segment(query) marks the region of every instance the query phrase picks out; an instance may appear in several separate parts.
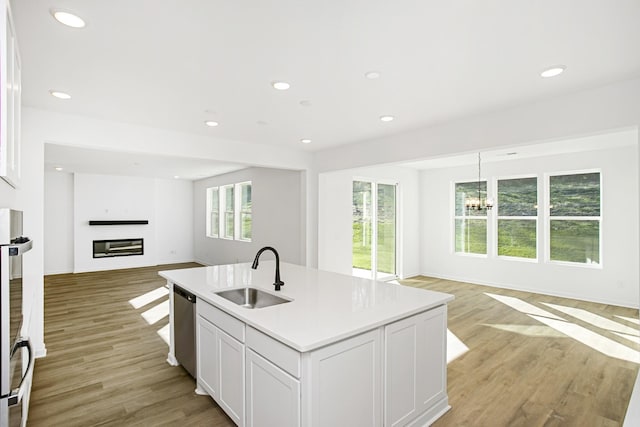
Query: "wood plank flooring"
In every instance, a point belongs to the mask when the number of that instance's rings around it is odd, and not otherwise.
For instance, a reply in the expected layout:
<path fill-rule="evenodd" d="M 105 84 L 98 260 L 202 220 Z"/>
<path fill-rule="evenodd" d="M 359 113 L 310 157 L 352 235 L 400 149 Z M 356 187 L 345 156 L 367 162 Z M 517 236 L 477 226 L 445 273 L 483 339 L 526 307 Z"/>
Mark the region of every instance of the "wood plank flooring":
<path fill-rule="evenodd" d="M 620 359 L 638 357 L 638 310 L 422 277 L 402 281 L 406 285 L 452 293 L 457 297 L 449 306 L 449 328 L 469 349 L 448 365 L 448 393 L 452 408 L 434 426 L 619 426 L 622 422 L 638 368 L 637 362 Z M 28 426 L 234 426 L 212 399 L 194 394 L 195 382 L 181 367 L 171 367 L 166 362 L 168 347 L 157 332 L 169 322 L 167 316 L 150 325 L 145 319 L 151 309 L 168 300 L 167 295 L 135 309 L 129 301 L 165 285 L 157 274 L 160 270 L 192 267 L 198 264 L 181 264 L 116 271 L 49 276 L 45 278 L 45 340 L 48 356 L 36 362 Z"/>

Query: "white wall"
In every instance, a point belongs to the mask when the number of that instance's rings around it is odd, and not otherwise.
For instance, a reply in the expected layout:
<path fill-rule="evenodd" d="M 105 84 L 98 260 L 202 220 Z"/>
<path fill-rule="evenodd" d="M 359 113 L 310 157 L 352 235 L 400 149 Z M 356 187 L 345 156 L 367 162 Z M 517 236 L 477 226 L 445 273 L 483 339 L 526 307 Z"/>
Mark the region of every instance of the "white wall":
<path fill-rule="evenodd" d="M 453 238 L 452 217 L 452 182 L 462 180 L 477 179 L 477 168 L 470 166 L 421 171 L 421 202 L 420 207 L 422 227 L 421 234 L 421 270 L 424 275 L 587 300 L 626 306 L 638 307 L 639 274 L 638 269 L 639 250 L 638 229 L 639 204 L 637 135 L 634 131 L 626 134 L 633 146 L 612 149 L 483 164 L 483 177 L 495 178 L 526 174 L 537 174 L 539 178 L 539 188 L 546 172 L 562 172 L 596 168 L 602 171 L 602 268 L 560 265 L 543 262 L 546 243 L 541 229 L 539 236 L 539 262 L 514 261 L 496 257 L 492 248 L 487 258 L 455 254 L 452 245 Z M 491 212 L 488 227 L 494 227 L 495 212 Z"/>
<path fill-rule="evenodd" d="M 44 244 L 45 274 L 55 274 L 135 267 L 193 261 L 193 185 L 191 181 L 87 174 L 73 174 L 53 172 L 45 172 L 45 229 Z M 134 256 L 96 259 L 92 258 L 92 240 L 128 238 L 144 237 L 144 256 Z M 148 219 L 149 225 L 89 226 L 88 221 L 92 219 Z"/>
<path fill-rule="evenodd" d="M 74 259 L 74 199 L 73 194 L 74 178 L 73 174 L 61 172 L 54 172 L 46 171 L 45 175 L 44 188 L 44 204 L 45 208 L 44 225 L 45 234 L 44 239 L 44 274 L 54 274 L 69 273 L 73 271 Z"/>
<path fill-rule="evenodd" d="M 155 265 L 155 250 L 156 246 L 155 231 L 155 189 L 154 180 L 148 178 L 83 174 L 76 173 L 74 177 L 74 272 L 96 271 L 147 266 Z M 131 238 L 144 238 L 144 254 L 139 256 L 100 258 L 94 259 L 92 254 L 93 240 L 128 239 Z M 149 220 L 149 225 L 129 225 L 89 226 L 89 220 Z"/>
<path fill-rule="evenodd" d="M 352 275 L 352 181 L 357 178 L 398 182 L 398 204 L 400 216 L 398 218 L 398 231 L 400 238 L 398 256 L 401 261 L 398 273 L 401 278 L 417 275 L 420 271 L 419 244 L 419 214 L 419 186 L 418 171 L 407 168 L 391 166 L 379 166 L 381 167 L 361 168 L 320 174 L 319 181 L 318 246 L 318 267 L 322 269 Z"/>
<path fill-rule="evenodd" d="M 264 246 L 271 246 L 277 249 L 282 261 L 298 264 L 304 264 L 306 257 L 304 250 L 306 246 L 305 234 L 302 228 L 304 211 L 300 208 L 305 199 L 303 189 L 303 178 L 301 172 L 296 171 L 260 168 L 250 168 L 201 180 L 194 182 L 194 226 L 195 256 L 197 261 L 209 265 L 252 261 L 257 251 Z M 210 187 L 238 183 L 252 180 L 252 242 L 246 242 L 206 237 L 206 189 Z"/>
<path fill-rule="evenodd" d="M 193 182 L 184 180 L 171 180 L 155 179 L 155 221 L 156 241 L 155 245 L 156 264 L 167 264 L 181 262 L 190 262 L 194 260 L 193 215 L 194 200 L 193 195 Z"/>

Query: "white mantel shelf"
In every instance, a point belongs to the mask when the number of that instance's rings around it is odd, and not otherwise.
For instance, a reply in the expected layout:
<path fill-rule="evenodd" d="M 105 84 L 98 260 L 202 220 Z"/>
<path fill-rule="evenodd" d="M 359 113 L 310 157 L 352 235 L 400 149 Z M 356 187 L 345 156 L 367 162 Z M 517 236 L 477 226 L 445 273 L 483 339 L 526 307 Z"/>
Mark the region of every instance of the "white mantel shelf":
<path fill-rule="evenodd" d="M 159 272 L 165 279 L 190 291 L 203 300 L 300 352 L 307 352 L 395 321 L 445 304 L 455 298 L 449 294 L 385 283 L 323 271 L 286 263 L 280 265 L 281 278 L 285 283 L 280 292 L 274 292 L 275 261 L 262 261 L 257 270 L 252 270 L 249 263 L 203 267 Z M 292 301 L 287 303 L 256 309 L 250 309 L 239 306 L 215 294 L 219 291 L 250 286 L 269 292 Z"/>

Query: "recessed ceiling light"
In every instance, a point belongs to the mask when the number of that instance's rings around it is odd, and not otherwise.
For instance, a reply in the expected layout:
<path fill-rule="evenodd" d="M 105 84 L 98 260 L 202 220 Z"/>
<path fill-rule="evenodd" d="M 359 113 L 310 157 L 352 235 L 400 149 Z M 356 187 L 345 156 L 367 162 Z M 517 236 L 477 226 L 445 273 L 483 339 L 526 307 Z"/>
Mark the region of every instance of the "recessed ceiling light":
<path fill-rule="evenodd" d="M 215 127 L 219 125 L 219 123 L 215 121 L 209 120 L 208 120 L 204 122 L 206 126 L 213 127 Z"/>
<path fill-rule="evenodd" d="M 50 90 L 49 93 L 56 98 L 66 100 L 71 99 L 71 95 L 65 92 L 53 90 Z"/>
<path fill-rule="evenodd" d="M 69 12 L 57 10 L 51 10 L 52 16 L 59 22 L 67 26 L 74 28 L 83 28 L 87 25 L 84 20 L 78 16 Z"/>
<path fill-rule="evenodd" d="M 388 115 L 382 115 L 384 116 L 380 116 L 380 120 L 384 122 L 390 122 L 394 120 L 395 118 L 394 116 Z"/>
<path fill-rule="evenodd" d="M 63 169 L 63 167 L 58 166 L 54 168 L 56 171 L 62 171 Z"/>
<path fill-rule="evenodd" d="M 286 90 L 290 88 L 290 84 L 286 82 L 280 81 L 274 81 L 273 83 L 272 81 L 272 86 L 277 90 Z"/>
<path fill-rule="evenodd" d="M 370 71 L 364 74 L 367 79 L 377 79 L 379 78 L 381 74 L 377 71 Z"/>
<path fill-rule="evenodd" d="M 178 179 L 181 177 L 178 175 L 174 175 L 173 177 L 174 179 Z"/>
<path fill-rule="evenodd" d="M 305 107 L 310 107 L 312 105 L 311 101 L 307 100 L 302 100 L 298 103 L 302 106 Z"/>
<path fill-rule="evenodd" d="M 305 138 L 301 139 L 300 142 L 304 144 L 308 144 L 312 142 L 311 139 Z"/>
<path fill-rule="evenodd" d="M 562 65 L 558 65 L 549 68 L 541 72 L 541 77 L 546 78 L 554 77 L 559 75 L 563 73 L 565 71 L 566 67 L 567 66 Z"/>

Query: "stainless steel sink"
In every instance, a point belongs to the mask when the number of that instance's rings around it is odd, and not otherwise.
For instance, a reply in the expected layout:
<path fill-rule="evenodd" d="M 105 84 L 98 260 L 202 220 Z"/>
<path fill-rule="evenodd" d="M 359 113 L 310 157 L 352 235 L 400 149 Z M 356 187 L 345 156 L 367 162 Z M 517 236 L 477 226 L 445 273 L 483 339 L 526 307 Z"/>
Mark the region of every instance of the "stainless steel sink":
<path fill-rule="evenodd" d="M 216 294 L 234 303 L 243 307 L 253 309 L 266 307 L 289 302 L 290 300 L 273 295 L 255 288 L 248 288 L 241 288 L 218 292 Z"/>

